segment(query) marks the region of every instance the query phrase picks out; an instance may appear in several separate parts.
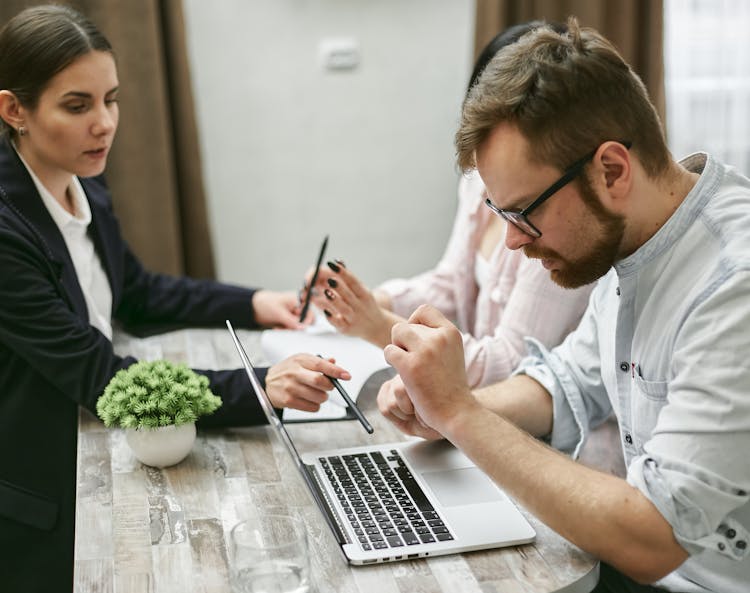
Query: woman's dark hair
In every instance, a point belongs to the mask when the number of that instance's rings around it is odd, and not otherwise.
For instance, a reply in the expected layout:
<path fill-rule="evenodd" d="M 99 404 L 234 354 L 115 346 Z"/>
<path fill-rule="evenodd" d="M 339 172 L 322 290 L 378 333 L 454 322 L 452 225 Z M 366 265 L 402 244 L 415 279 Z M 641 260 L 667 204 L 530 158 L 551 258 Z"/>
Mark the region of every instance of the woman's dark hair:
<path fill-rule="evenodd" d="M 95 50 L 113 53 L 110 43 L 91 21 L 72 8 L 58 5 L 43 5 L 25 9 L 12 18 L 0 31 L 0 90 L 11 91 L 22 105 L 30 109 L 35 108 L 40 96 L 52 78 L 79 57 Z M 15 130 L 0 118 L 0 132 L 15 134 Z"/>
<path fill-rule="evenodd" d="M 483 49 L 477 59 L 467 88 L 467 92 L 472 88 L 487 65 L 495 55 L 499 51 L 506 46 L 516 42 L 525 34 L 538 27 L 547 24 L 541 20 L 535 20 L 510 26 L 496 35 Z M 566 30 L 566 25 L 563 23 L 549 23 L 549 25 L 555 32 L 563 34 Z"/>

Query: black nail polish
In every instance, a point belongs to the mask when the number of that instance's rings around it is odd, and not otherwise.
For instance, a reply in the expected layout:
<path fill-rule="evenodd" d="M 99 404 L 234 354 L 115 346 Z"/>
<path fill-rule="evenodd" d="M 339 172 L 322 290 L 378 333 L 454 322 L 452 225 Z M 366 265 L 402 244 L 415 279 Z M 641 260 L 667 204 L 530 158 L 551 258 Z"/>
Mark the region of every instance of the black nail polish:
<path fill-rule="evenodd" d="M 337 288 L 338 285 L 336 280 L 332 278 L 329 278 L 327 281 L 328 285 L 332 288 Z"/>
<path fill-rule="evenodd" d="M 327 264 L 330 269 L 335 273 L 339 273 L 340 272 L 340 268 L 336 263 L 329 261 L 328 260 Z"/>
<path fill-rule="evenodd" d="M 326 317 L 330 318 L 331 317 L 331 313 L 328 310 L 324 309 L 324 313 Z"/>
<path fill-rule="evenodd" d="M 346 268 L 346 266 L 342 259 L 336 259 L 335 262 L 340 266 L 344 268 Z"/>
<path fill-rule="evenodd" d="M 327 299 L 332 301 L 334 299 L 334 295 L 333 294 L 330 290 L 326 288 L 324 292 L 325 295 Z"/>

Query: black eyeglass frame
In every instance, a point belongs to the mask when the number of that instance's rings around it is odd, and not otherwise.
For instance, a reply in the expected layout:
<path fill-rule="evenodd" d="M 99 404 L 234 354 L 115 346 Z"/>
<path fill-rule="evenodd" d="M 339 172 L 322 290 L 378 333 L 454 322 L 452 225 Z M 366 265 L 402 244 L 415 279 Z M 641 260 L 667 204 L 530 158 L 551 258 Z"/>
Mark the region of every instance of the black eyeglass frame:
<path fill-rule="evenodd" d="M 498 208 L 488 197 L 484 203 L 496 214 L 526 234 L 536 238 L 542 237 L 542 233 L 526 218 L 532 211 L 540 206 L 554 194 L 577 177 L 582 172 L 584 167 L 595 155 L 599 146 L 567 168 L 562 176 L 545 190 L 526 207 L 520 210 L 511 210 Z M 632 145 L 632 141 L 621 141 L 619 142 L 629 150 Z"/>

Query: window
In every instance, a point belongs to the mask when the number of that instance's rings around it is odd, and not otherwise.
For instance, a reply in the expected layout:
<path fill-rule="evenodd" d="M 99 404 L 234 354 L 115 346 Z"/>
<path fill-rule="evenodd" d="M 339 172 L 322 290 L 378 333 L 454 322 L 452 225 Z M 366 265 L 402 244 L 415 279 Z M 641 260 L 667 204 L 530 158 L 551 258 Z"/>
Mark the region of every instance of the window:
<path fill-rule="evenodd" d="M 750 175 L 750 34 L 750 3 L 745 0 L 665 0 L 665 32 L 664 45 L 668 143 L 674 157 L 679 159 L 690 153 L 702 150 L 737 168 L 745 175 Z"/>

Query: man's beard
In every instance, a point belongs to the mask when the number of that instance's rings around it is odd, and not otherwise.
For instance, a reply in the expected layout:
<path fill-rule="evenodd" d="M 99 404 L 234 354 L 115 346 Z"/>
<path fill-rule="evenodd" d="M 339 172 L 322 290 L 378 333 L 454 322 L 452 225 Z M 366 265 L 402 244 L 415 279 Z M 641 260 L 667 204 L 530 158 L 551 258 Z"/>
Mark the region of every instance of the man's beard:
<path fill-rule="evenodd" d="M 554 260 L 558 269 L 550 270 L 551 279 L 562 288 L 577 288 L 598 280 L 607 273 L 617 260 L 624 232 L 625 223 L 623 217 L 611 213 L 605 210 L 586 178 L 580 178 L 579 183 L 582 198 L 588 210 L 593 215 L 591 220 L 598 224 L 588 224 L 580 229 L 581 241 L 594 234 L 596 238 L 586 254 L 575 259 L 568 259 L 551 249 L 535 247 L 533 243 L 523 247 L 525 255 L 530 258 Z"/>

